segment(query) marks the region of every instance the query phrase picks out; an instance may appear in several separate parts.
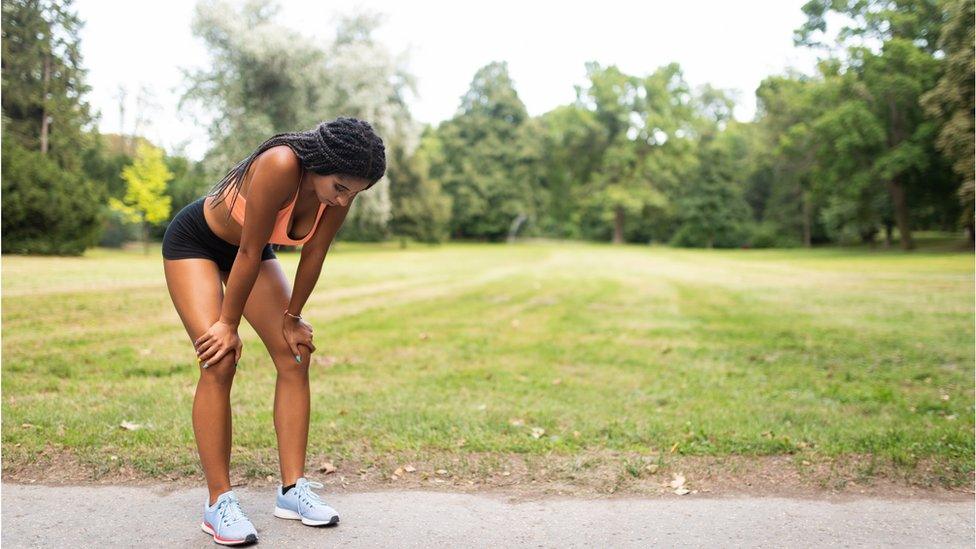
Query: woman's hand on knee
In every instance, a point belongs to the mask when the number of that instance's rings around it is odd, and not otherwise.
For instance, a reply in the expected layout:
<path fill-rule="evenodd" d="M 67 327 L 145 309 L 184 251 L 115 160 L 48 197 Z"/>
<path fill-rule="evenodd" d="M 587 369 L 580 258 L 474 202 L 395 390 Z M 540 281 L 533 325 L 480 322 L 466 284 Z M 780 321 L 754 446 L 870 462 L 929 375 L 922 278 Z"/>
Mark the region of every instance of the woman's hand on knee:
<path fill-rule="evenodd" d="M 237 327 L 218 320 L 202 335 L 193 343 L 197 353 L 199 362 L 206 364 L 215 363 L 229 353 L 233 358 L 235 365 L 239 362 L 242 352 L 242 343 L 237 331 Z"/>
<path fill-rule="evenodd" d="M 285 340 L 289 347 L 291 352 L 297 363 L 301 363 L 301 351 L 298 345 L 303 345 L 309 349 L 309 355 L 316 350 L 312 342 L 313 336 L 313 331 L 312 326 L 300 318 L 296 318 L 288 315 L 283 315 L 282 326 L 282 332 Z"/>

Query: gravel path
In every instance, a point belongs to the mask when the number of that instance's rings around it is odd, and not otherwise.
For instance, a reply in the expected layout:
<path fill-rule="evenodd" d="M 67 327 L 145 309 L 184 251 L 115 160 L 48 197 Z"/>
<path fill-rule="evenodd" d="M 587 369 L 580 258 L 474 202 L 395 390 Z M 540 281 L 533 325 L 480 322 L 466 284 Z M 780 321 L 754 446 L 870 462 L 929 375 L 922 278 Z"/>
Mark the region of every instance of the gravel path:
<path fill-rule="evenodd" d="M 712 498 L 691 496 L 650 499 L 584 499 L 554 498 L 517 502 L 500 495 L 476 495 L 427 491 L 390 491 L 324 494 L 325 499 L 340 512 L 341 522 L 337 527 L 315 528 L 272 517 L 273 491 L 243 487 L 235 490 L 259 532 L 260 546 L 273 547 L 670 547 L 974 547 L 974 503 L 867 499 L 836 502 L 774 498 Z M 25 547 L 113 547 L 126 546 L 215 547 L 210 538 L 199 530 L 204 489 L 170 491 L 167 487 L 57 487 L 2 484 L 2 544 L 5 549 Z"/>

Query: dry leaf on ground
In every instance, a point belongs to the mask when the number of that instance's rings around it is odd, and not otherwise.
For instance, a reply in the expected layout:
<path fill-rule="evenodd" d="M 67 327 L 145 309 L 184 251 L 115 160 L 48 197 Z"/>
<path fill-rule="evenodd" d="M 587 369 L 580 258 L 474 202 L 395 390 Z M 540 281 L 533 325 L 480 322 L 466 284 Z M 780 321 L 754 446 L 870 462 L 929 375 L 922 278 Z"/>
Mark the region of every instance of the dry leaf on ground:
<path fill-rule="evenodd" d="M 319 472 L 327 474 L 334 473 L 336 470 L 336 468 L 332 462 L 324 462 L 319 468 Z"/>

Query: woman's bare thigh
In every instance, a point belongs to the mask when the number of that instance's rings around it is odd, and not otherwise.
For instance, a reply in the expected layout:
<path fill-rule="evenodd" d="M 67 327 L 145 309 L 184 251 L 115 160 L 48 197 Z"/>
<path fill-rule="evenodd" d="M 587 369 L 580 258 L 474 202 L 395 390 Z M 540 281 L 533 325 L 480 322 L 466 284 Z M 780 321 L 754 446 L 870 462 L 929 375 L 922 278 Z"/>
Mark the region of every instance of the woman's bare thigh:
<path fill-rule="evenodd" d="M 220 280 L 220 274 L 216 263 L 207 259 L 195 258 L 164 260 L 164 271 L 168 289 L 176 310 L 182 321 L 192 343 L 209 329 L 212 324 L 218 320 L 223 299 L 223 290 Z"/>

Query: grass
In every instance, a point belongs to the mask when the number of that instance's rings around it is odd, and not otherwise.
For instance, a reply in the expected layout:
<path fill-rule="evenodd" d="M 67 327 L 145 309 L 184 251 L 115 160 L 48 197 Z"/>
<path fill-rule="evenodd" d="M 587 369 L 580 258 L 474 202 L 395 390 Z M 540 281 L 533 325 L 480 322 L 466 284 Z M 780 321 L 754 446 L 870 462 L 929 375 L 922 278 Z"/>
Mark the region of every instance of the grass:
<path fill-rule="evenodd" d="M 936 464 L 943 485 L 968 484 L 973 472 L 974 271 L 972 254 L 939 250 L 910 253 L 836 249 L 703 251 L 577 243 L 453 244 L 437 247 L 338 243 L 304 312 L 316 330 L 310 455 L 350 463 L 373 463 L 385 457 L 428 455 L 489 456 L 494 464 L 514 455 L 539 458 L 621 452 L 631 455 L 619 464 L 624 473 L 636 477 L 653 456 L 801 456 L 805 460 L 870 457 L 858 474 L 870 478 L 878 461 L 911 471 L 920 463 Z M 124 466 L 151 478 L 195 476 L 199 469 L 189 417 L 196 376 L 195 354 L 167 295 L 158 248 L 151 253 L 98 249 L 78 258 L 3 257 L 2 451 L 5 474 L 68 455 L 95 479 Z M 263 345 L 248 325 L 242 324 L 244 351 L 233 393 L 235 470 L 250 478 L 275 473 L 271 406 L 275 373 Z M 293 276 L 298 254 L 279 253 L 287 274 Z M 118 427 L 124 420 L 144 426 L 134 432 Z"/>

